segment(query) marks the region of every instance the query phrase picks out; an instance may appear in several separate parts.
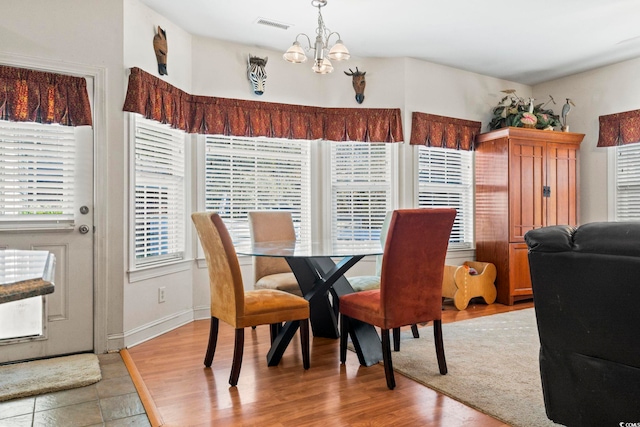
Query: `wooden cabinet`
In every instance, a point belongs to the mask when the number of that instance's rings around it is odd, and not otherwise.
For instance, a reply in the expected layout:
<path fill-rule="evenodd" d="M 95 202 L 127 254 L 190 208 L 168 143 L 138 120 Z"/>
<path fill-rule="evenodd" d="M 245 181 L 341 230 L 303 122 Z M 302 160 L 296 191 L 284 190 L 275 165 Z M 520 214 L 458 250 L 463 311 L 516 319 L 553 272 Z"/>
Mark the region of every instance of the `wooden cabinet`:
<path fill-rule="evenodd" d="M 510 305 L 520 299 L 528 299 L 532 297 L 527 251 L 524 235 L 529 230 L 551 225 L 578 225 L 578 153 L 584 134 L 509 127 L 478 135 L 476 142 L 476 260 L 493 263 L 497 269 L 496 287 L 498 292 L 497 302 Z"/>

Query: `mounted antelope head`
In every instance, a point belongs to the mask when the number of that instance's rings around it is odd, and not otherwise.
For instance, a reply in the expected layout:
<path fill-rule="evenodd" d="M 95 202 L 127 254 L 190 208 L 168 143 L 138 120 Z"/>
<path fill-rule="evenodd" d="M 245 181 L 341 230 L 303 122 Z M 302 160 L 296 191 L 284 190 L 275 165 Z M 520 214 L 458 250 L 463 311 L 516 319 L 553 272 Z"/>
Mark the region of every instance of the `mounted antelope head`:
<path fill-rule="evenodd" d="M 253 92 L 257 95 L 261 95 L 264 93 L 266 85 L 267 75 L 265 68 L 269 57 L 261 58 L 255 56 L 249 55 L 248 60 L 247 76 L 252 85 Z"/>
<path fill-rule="evenodd" d="M 157 27 L 158 33 L 154 35 L 153 40 L 153 45 L 158 65 L 158 71 L 160 75 L 168 75 L 167 68 L 167 55 L 168 49 L 166 35 L 166 31 L 159 26 Z"/>
<path fill-rule="evenodd" d="M 364 97 L 364 92 L 366 85 L 365 76 L 366 72 L 360 72 L 357 67 L 355 72 L 349 69 L 350 73 L 344 72 L 347 76 L 352 76 L 352 84 L 356 94 L 355 96 L 356 102 L 360 104 L 364 101 L 365 95 Z"/>

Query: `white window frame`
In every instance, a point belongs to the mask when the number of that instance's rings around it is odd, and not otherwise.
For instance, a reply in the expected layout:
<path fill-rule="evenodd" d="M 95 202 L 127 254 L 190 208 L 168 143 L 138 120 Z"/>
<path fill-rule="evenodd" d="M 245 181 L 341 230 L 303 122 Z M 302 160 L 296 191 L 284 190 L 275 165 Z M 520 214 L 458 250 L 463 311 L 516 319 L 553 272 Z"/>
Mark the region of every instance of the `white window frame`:
<path fill-rule="evenodd" d="M 347 246 L 352 246 L 361 244 L 365 246 L 371 242 L 379 242 L 379 231 L 382 227 L 387 212 L 395 209 L 398 205 L 398 157 L 399 143 L 344 142 L 321 141 L 325 165 L 322 183 L 324 189 L 323 200 L 324 209 L 323 222 L 325 231 L 323 235 L 330 240 L 336 249 Z M 354 216 L 361 216 L 360 221 L 366 225 L 363 230 L 353 230 L 354 235 L 360 233 L 369 239 L 338 239 L 338 220 L 335 216 L 336 212 L 336 191 L 358 187 L 365 193 L 369 191 L 386 192 L 386 199 L 384 206 L 378 205 L 376 209 L 367 212 L 354 210 L 350 213 Z M 367 176 L 370 165 L 362 161 L 354 161 L 351 166 L 361 171 L 354 171 L 350 178 L 346 176 L 347 181 L 341 184 L 334 179 L 336 168 L 334 163 L 333 152 L 344 148 L 353 149 L 360 146 L 368 151 L 375 147 L 384 149 L 385 164 L 384 171 L 379 170 L 373 175 L 368 176 L 382 179 L 376 182 L 368 182 L 362 179 Z"/>
<path fill-rule="evenodd" d="M 199 137 L 203 150 L 198 166 L 198 184 L 203 187 L 198 189 L 199 209 L 207 211 L 217 211 L 224 221 L 235 245 L 250 241 L 247 212 L 257 210 L 276 210 L 280 209 L 291 212 L 297 237 L 302 243 L 310 240 L 311 236 L 312 188 L 312 160 L 310 141 L 269 138 L 233 137 L 218 135 L 206 135 Z M 262 192 L 272 198 L 260 200 L 255 198 L 248 201 L 240 199 L 230 200 L 231 208 L 227 211 L 216 209 L 215 204 L 207 202 L 207 189 L 209 180 L 215 180 L 213 176 L 209 177 L 207 162 L 215 157 L 220 159 L 233 157 L 246 167 L 252 167 L 261 179 L 252 181 L 253 176 L 249 173 L 244 181 L 241 174 L 233 175 L 234 180 L 230 185 L 251 193 Z M 279 164 L 282 169 L 271 173 L 260 166 L 270 163 Z M 288 194 L 283 205 L 277 198 L 279 194 Z M 272 188 L 278 189 L 274 192 L 268 193 Z"/>
<path fill-rule="evenodd" d="M 416 179 L 416 206 L 423 207 L 455 208 L 459 211 L 455 219 L 450 242 L 448 247 L 449 251 L 473 249 L 474 244 L 474 155 L 472 151 L 457 150 L 429 147 L 420 145 L 416 151 L 417 174 Z M 435 183 L 421 182 L 421 173 L 426 162 L 421 161 L 424 155 L 434 155 L 445 163 L 450 159 L 454 162 L 450 168 L 446 166 L 433 166 L 433 173 L 438 174 L 445 180 L 452 179 L 458 183 L 447 182 Z M 428 204 L 422 201 L 422 194 L 428 192 L 436 192 L 440 195 L 437 203 Z M 461 200 L 458 202 L 451 203 L 457 197 Z M 449 201 L 449 195 L 454 196 Z"/>
<path fill-rule="evenodd" d="M 191 153 L 188 135 L 184 132 L 145 118 L 138 114 L 129 113 L 130 164 L 129 208 L 129 280 L 133 282 L 187 269 L 185 262 L 189 261 L 190 252 L 188 248 L 191 240 L 187 231 L 188 208 L 190 204 L 190 180 L 187 166 L 191 161 Z M 136 137 L 139 126 L 156 130 L 170 136 L 175 142 L 182 142 L 182 151 L 184 155 L 181 166 L 182 177 L 171 178 L 167 179 L 167 185 L 178 185 L 182 191 L 175 190 L 176 194 L 181 194 L 182 198 L 171 198 L 168 203 L 177 202 L 178 206 L 173 207 L 178 209 L 171 214 L 175 219 L 175 225 L 174 232 L 178 233 L 173 242 L 174 248 L 170 253 L 138 259 L 136 255 L 136 187 L 138 175 L 136 168 L 136 150 L 137 146 Z M 178 157 L 178 163 L 173 163 L 171 167 L 180 167 L 180 161 Z M 162 176 L 158 175 L 158 179 L 162 179 Z"/>
<path fill-rule="evenodd" d="M 609 217 L 616 221 L 636 221 L 640 220 L 640 143 L 634 143 L 612 147 L 609 151 L 610 175 L 611 181 L 610 202 L 609 204 L 610 208 Z"/>

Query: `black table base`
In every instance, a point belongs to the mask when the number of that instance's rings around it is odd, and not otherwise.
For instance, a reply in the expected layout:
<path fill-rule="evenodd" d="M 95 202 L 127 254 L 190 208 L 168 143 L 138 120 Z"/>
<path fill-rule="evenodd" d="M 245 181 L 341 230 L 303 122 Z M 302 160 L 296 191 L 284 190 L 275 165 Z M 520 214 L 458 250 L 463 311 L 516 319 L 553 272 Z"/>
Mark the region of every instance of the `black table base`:
<path fill-rule="evenodd" d="M 344 276 L 345 272 L 361 259 L 363 255 L 345 257 L 337 264 L 329 257 L 285 257 L 297 279 L 303 294 L 310 304 L 310 318 L 313 336 L 339 339 L 339 331 L 337 319 L 338 313 L 339 298 L 343 295 L 354 292 L 348 281 Z M 364 366 L 370 366 L 378 363 L 382 358 L 381 340 L 373 326 L 356 320 L 351 320 L 353 331 L 351 336 L 360 364 Z M 287 322 L 277 335 L 267 356 L 268 366 L 277 366 L 287 346 L 298 328 L 298 322 Z"/>

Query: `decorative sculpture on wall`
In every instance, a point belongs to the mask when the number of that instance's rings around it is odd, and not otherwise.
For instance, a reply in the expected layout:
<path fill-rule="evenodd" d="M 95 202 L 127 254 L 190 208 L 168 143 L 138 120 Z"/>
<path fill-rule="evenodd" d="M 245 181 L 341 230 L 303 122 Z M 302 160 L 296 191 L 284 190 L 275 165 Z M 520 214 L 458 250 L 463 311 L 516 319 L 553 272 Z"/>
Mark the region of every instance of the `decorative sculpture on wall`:
<path fill-rule="evenodd" d="M 364 101 L 365 95 L 364 97 L 364 92 L 366 85 L 365 76 L 366 72 L 360 72 L 357 67 L 355 72 L 349 69 L 350 73 L 344 72 L 347 76 L 352 76 L 352 84 L 356 94 L 355 96 L 356 102 L 360 104 Z"/>
<path fill-rule="evenodd" d="M 167 55 L 168 49 L 167 44 L 166 31 L 159 26 L 158 27 L 158 32 L 154 36 L 153 41 L 153 45 L 158 65 L 158 71 L 160 75 L 168 75 L 167 68 Z"/>
<path fill-rule="evenodd" d="M 268 60 L 268 57 L 261 58 L 256 56 L 249 55 L 248 60 L 247 75 L 248 79 L 251 83 L 253 92 L 257 95 L 262 95 L 265 91 L 267 76 L 265 68 Z"/>

